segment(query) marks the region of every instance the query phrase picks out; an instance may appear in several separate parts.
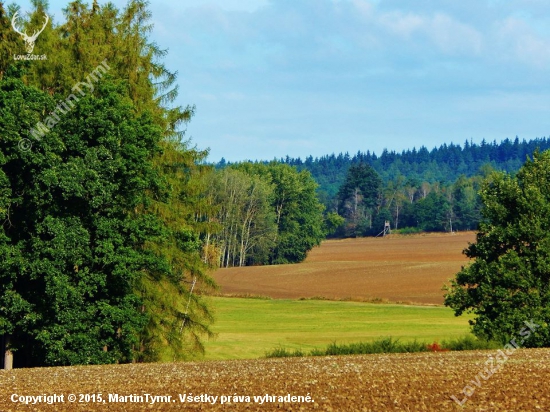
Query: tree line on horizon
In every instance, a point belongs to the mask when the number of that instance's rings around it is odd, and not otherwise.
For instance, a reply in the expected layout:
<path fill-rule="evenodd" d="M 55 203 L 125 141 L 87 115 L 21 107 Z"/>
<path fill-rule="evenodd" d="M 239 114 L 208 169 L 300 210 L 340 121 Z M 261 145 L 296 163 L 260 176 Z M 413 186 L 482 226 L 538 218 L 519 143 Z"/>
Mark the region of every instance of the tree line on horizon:
<path fill-rule="evenodd" d="M 498 143 L 496 140 L 489 143 L 484 140 L 478 144 L 466 140 L 462 146 L 457 144 L 443 144 L 430 150 L 423 146 L 419 149 L 413 148 L 400 152 L 385 150 L 379 155 L 367 150 L 366 152 L 359 151 L 353 155 L 347 153 L 332 154 L 314 158 L 310 155 L 304 159 L 288 157 L 279 159 L 279 162 L 295 166 L 300 170 L 308 170 L 320 186 L 319 190 L 322 198 L 334 198 L 345 178 L 347 171 L 351 165 L 365 163 L 374 168 L 384 182 L 403 176 L 414 181 L 433 183 L 438 182 L 454 182 L 462 175 L 469 177 L 485 173 L 482 171 L 488 167 L 507 172 L 516 172 L 526 160 L 528 156 L 532 156 L 536 149 L 543 151 L 550 148 L 550 139 L 544 137 L 527 140 L 516 137 L 512 140 L 507 138 Z M 221 164 L 227 163 L 222 159 Z"/>
<path fill-rule="evenodd" d="M 481 217 L 480 212 L 481 204 L 478 192 L 481 185 L 488 175 L 467 178 L 463 174 L 453 183 L 435 182 L 431 184 L 426 182 L 420 184 L 403 176 L 384 184 L 374 169 L 367 164 L 361 163 L 350 167 L 346 179 L 336 195 L 335 207 L 339 215 L 345 219 L 344 223 L 336 229 L 332 236 L 337 237 L 378 236 L 383 232 L 385 225 L 389 223 L 391 230 L 398 230 L 402 233 L 413 233 L 423 231 L 445 231 L 450 232 L 476 229 Z"/>
<path fill-rule="evenodd" d="M 341 153 L 314 158 L 310 155 L 304 160 L 287 157 L 277 161 L 303 171 L 308 171 L 318 184 L 317 195 L 325 207 L 325 224 L 332 229 L 327 232 L 329 237 L 376 236 L 382 232 L 386 221 L 390 222 L 391 228 L 402 232 L 475 230 L 480 222 L 481 198 L 477 195 L 483 182 L 494 170 L 514 173 L 535 150 L 545 150 L 550 148 L 550 140 L 544 137 L 526 141 L 516 137 L 513 141 L 509 139 L 498 142 L 476 144 L 466 141 L 463 147 L 452 144 L 444 144 L 430 151 L 426 148 L 405 150 L 400 153 L 385 150 L 380 156 L 370 152 L 359 152 L 353 156 Z M 219 169 L 232 165 L 223 159 L 215 165 Z"/>

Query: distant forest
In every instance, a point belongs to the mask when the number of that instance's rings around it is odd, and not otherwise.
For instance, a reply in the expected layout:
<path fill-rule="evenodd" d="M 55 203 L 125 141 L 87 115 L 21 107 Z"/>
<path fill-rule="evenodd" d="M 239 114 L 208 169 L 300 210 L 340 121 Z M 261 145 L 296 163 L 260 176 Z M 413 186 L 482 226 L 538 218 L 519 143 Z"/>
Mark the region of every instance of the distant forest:
<path fill-rule="evenodd" d="M 333 198 L 344 181 L 348 170 L 351 165 L 365 163 L 374 168 L 384 183 L 394 180 L 403 175 L 409 180 L 428 183 L 443 182 L 449 183 L 454 182 L 462 175 L 468 177 L 484 174 L 483 169 L 489 166 L 494 169 L 511 173 L 517 171 L 525 161 L 527 156 L 531 156 L 537 148 L 541 151 L 550 149 L 550 140 L 545 137 L 526 141 L 517 137 L 513 140 L 505 139 L 500 144 L 495 141 L 488 143 L 484 140 L 479 144 L 466 141 L 463 146 L 455 144 L 444 144 L 437 148 L 430 150 L 423 146 L 419 150 L 415 148 L 400 152 L 384 150 L 380 156 L 370 152 L 358 152 L 352 156 L 348 153 L 332 154 L 318 158 L 308 157 L 304 159 L 287 157 L 278 161 L 297 167 L 300 170 L 308 170 L 319 185 L 319 192 Z"/>
<path fill-rule="evenodd" d="M 281 158 L 276 162 L 294 166 L 299 171 L 308 171 L 318 184 L 317 195 L 324 207 L 328 226 L 336 226 L 331 236 L 344 237 L 377 235 L 382 231 L 385 222 L 389 221 L 393 230 L 400 230 L 405 233 L 420 231 L 448 231 L 476 229 L 481 218 L 478 192 L 483 182 L 493 171 L 516 172 L 529 156 L 537 150 L 543 151 L 550 148 L 550 140 L 544 137 L 526 141 L 517 137 L 513 140 L 506 139 L 498 143 L 494 141 L 489 143 L 484 140 L 478 145 L 467 140 L 463 146 L 451 143 L 429 150 L 424 146 L 400 152 L 384 150 L 379 156 L 371 152 L 358 152 L 353 156 L 348 153 L 333 154 L 315 158 Z M 224 168 L 229 164 L 223 159 L 217 164 L 217 168 Z"/>

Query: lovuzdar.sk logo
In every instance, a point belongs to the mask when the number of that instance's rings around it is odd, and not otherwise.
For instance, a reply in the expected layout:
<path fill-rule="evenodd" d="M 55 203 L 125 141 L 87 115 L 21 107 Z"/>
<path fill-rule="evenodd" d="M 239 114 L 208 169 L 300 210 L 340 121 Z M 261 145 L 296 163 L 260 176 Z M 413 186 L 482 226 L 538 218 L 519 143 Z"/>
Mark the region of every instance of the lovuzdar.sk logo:
<path fill-rule="evenodd" d="M 14 31 L 21 35 L 25 43 L 26 55 L 14 55 L 14 60 L 46 60 L 46 55 L 36 55 L 32 54 L 35 46 L 35 42 L 38 37 L 46 27 L 48 23 L 49 19 L 48 14 L 44 13 L 45 17 L 45 21 L 41 29 L 34 32 L 32 36 L 30 36 L 25 32 L 18 30 L 16 23 L 18 16 L 18 11 L 13 16 L 11 21 Z"/>

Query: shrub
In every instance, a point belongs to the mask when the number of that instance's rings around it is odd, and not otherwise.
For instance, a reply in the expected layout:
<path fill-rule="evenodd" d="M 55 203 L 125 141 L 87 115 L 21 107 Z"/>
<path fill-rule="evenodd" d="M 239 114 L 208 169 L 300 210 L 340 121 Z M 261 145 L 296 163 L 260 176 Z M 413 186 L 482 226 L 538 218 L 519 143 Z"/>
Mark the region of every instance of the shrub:
<path fill-rule="evenodd" d="M 301 350 L 295 349 L 292 353 L 291 351 L 281 347 L 280 348 L 276 348 L 274 349 L 270 352 L 266 352 L 265 357 L 268 358 L 272 358 L 293 357 L 301 357 L 305 356 L 303 352 Z"/>
<path fill-rule="evenodd" d="M 411 342 L 402 343 L 397 339 L 390 337 L 380 338 L 371 342 L 362 342 L 346 344 L 338 344 L 334 341 L 324 349 L 312 349 L 309 353 L 305 353 L 300 350 L 291 351 L 280 347 L 266 353 L 266 358 L 285 357 L 320 356 L 355 355 L 368 354 L 396 353 L 437 352 L 471 350 L 476 350 L 497 349 L 503 347 L 500 343 L 493 341 L 486 341 L 478 339 L 470 334 L 453 340 L 445 340 L 440 344 L 436 342 L 429 344 L 415 340 Z"/>
<path fill-rule="evenodd" d="M 444 340 L 442 344 L 443 347 L 449 350 L 455 351 L 472 350 L 499 349 L 503 346 L 498 342 L 479 339 L 472 335 L 467 335 L 460 338 L 448 341 Z"/>

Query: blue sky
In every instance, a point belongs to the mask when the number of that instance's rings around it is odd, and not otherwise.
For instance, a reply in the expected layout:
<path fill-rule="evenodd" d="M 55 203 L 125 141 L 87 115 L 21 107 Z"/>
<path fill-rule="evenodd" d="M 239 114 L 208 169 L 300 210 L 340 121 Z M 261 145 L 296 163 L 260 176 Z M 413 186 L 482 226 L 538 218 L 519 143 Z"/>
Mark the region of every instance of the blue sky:
<path fill-rule="evenodd" d="M 153 0 L 150 5 L 155 27 L 150 38 L 170 51 L 165 61 L 168 68 L 178 72 L 179 105 L 196 105 L 196 114 L 187 129 L 187 135 L 200 148 L 210 148 L 210 160 L 271 159 L 284 156 L 301 157 L 343 152 L 401 150 L 424 145 L 429 148 L 443 144 L 519 137 L 528 139 L 550 135 L 550 0 L 186 0 L 181 1 Z M 58 23 L 61 19 L 61 11 L 67 1 L 50 1 L 50 9 Z M 30 9 L 30 1 L 18 1 L 24 12 Z M 126 1 L 114 0 L 114 4 L 122 8 Z"/>

